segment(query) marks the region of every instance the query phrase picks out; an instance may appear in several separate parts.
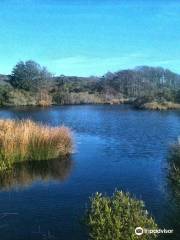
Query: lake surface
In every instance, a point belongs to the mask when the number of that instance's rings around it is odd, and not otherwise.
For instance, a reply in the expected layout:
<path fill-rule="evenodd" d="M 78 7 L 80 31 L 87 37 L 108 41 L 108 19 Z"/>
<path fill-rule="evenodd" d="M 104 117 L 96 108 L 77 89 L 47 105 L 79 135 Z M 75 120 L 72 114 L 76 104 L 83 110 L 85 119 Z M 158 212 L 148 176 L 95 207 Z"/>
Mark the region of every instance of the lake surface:
<path fill-rule="evenodd" d="M 149 111 L 136 111 L 127 106 L 119 106 L 99 105 L 95 106 L 84 105 L 82 106 L 65 106 L 44 108 L 12 108 L 0 110 L 0 118 L 22 119 L 29 118 L 35 121 L 54 126 L 64 124 L 73 130 L 75 146 L 75 151 L 70 158 L 61 161 L 55 160 L 40 163 L 20 164 L 15 167 L 13 174 L 0 176 L 0 240 L 36 240 L 47 239 L 70 240 L 83 240 L 87 239 L 86 231 L 81 222 L 89 196 L 98 191 L 112 194 L 115 188 L 130 192 L 135 196 L 145 201 L 146 207 L 155 218 L 161 228 L 172 228 L 176 233 L 170 236 L 166 235 L 163 239 L 180 239 L 180 198 L 174 194 L 167 178 L 168 171 L 167 166 L 168 150 L 170 146 L 180 135 L 180 112 L 176 111 L 157 112 Z"/>

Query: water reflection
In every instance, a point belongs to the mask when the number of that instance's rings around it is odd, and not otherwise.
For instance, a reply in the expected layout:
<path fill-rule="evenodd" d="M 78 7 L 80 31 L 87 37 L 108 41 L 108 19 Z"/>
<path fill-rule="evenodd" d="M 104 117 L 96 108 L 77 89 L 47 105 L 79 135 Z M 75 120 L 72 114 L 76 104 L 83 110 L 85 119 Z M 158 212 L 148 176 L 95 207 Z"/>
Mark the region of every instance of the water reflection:
<path fill-rule="evenodd" d="M 86 239 L 84 228 L 80 226 L 79 221 L 83 217 L 85 204 L 91 194 L 97 191 L 110 195 L 115 188 L 130 192 L 137 197 L 145 201 L 147 209 L 154 217 L 161 228 L 173 228 L 175 231 L 175 236 L 165 234 L 161 237 L 167 240 L 173 239 L 180 240 L 180 212 L 178 205 L 180 198 L 176 195 L 171 194 L 172 186 L 167 185 L 167 177 L 168 173 L 166 156 L 167 157 L 169 145 L 176 140 L 180 133 L 180 112 L 176 111 L 157 112 L 155 111 L 137 111 L 126 106 L 88 105 L 81 106 L 61 106 L 45 108 L 22 108 L 0 109 L 0 118 L 25 119 L 29 118 L 37 122 L 41 122 L 51 126 L 64 125 L 71 128 L 75 133 L 77 153 L 73 156 L 76 166 L 70 179 L 60 186 L 56 183 L 48 185 L 48 189 L 42 184 L 35 184 L 28 189 L 23 189 L 17 193 L 13 191 L 0 191 L 0 212 L 18 212 L 20 217 L 8 219 L 9 228 L 1 228 L 1 235 L 0 239 L 6 240 L 41 239 L 34 235 L 29 236 L 27 233 L 37 231 L 37 226 L 41 226 L 42 231 L 48 230 L 59 239 Z M 41 161 L 40 166 L 33 169 L 29 166 L 24 170 L 22 166 L 20 172 L 13 170 L 8 179 L 8 175 L 0 176 L 0 188 L 11 188 L 19 184 L 19 186 L 28 185 L 39 179 L 43 181 L 45 180 L 56 179 L 60 181 L 67 178 L 71 169 L 71 163 L 64 167 L 53 167 L 53 163 L 49 161 L 49 166 L 44 167 Z"/>
<path fill-rule="evenodd" d="M 0 189 L 7 190 L 8 190 L 15 187 L 19 188 L 28 186 L 32 184 L 33 182 L 38 181 L 48 181 L 53 180 L 64 181 L 69 175 L 72 168 L 72 161 L 70 157 L 65 157 L 67 158 L 60 159 L 56 159 L 45 161 L 31 161 L 19 163 L 15 164 L 12 170 L 3 172 L 0 175 Z"/>

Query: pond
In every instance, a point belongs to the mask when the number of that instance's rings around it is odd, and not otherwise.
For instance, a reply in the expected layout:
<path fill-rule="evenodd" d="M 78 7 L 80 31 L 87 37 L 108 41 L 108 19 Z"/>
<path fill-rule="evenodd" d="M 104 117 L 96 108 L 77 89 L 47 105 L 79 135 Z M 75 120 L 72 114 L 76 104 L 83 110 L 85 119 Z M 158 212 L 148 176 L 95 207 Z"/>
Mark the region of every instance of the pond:
<path fill-rule="evenodd" d="M 54 126 L 64 124 L 72 129 L 74 140 L 74 152 L 69 159 L 45 161 L 38 163 L 29 163 L 16 165 L 13 172 L 0 176 L 0 240 L 39 240 L 43 239 L 80 240 L 87 240 L 87 234 L 82 222 L 84 212 L 89 196 L 98 191 L 111 195 L 115 188 L 132 193 L 136 197 L 145 201 L 146 207 L 155 218 L 161 228 L 167 228 L 174 229 L 175 233 L 170 239 L 180 239 L 180 199 L 174 194 L 167 178 L 168 173 L 167 164 L 169 146 L 180 136 L 180 111 L 166 111 L 162 112 L 150 111 L 137 111 L 126 105 L 122 106 L 112 105 L 80 105 L 78 106 L 55 106 L 47 108 L 9 108 L 0 110 L 0 118 L 23 119 L 29 118 L 35 121 Z M 163 239 L 169 240 L 169 236 L 165 235 Z"/>

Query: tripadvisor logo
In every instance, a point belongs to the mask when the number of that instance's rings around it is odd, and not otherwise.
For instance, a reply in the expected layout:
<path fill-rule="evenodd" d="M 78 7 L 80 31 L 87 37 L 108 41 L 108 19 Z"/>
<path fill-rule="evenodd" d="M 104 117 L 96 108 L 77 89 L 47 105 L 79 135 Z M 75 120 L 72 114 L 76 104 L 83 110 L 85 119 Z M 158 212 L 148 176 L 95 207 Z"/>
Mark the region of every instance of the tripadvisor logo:
<path fill-rule="evenodd" d="M 144 229 L 141 227 L 136 227 L 135 229 L 135 233 L 137 236 L 141 236 L 143 234 L 169 234 L 173 233 L 174 230 L 172 229 Z"/>
<path fill-rule="evenodd" d="M 135 230 L 135 234 L 139 236 L 143 234 L 143 228 L 139 227 L 138 226 Z"/>

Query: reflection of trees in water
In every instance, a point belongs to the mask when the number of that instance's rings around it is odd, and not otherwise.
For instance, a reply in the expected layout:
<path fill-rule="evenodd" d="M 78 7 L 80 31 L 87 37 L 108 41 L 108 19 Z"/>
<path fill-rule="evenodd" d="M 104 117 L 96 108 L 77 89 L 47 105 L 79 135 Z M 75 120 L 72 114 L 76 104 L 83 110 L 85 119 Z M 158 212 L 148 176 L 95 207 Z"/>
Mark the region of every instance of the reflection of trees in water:
<path fill-rule="evenodd" d="M 65 180 L 69 175 L 70 171 L 72 167 L 72 160 L 68 157 L 61 159 L 56 159 L 45 161 L 32 161 L 19 163 L 15 164 L 12 170 L 3 172 L 0 175 L 0 188 L 3 189 L 8 189 L 14 187 L 22 187 L 31 185 L 33 181 L 41 180 L 44 181 L 56 180 L 61 181 Z"/>

